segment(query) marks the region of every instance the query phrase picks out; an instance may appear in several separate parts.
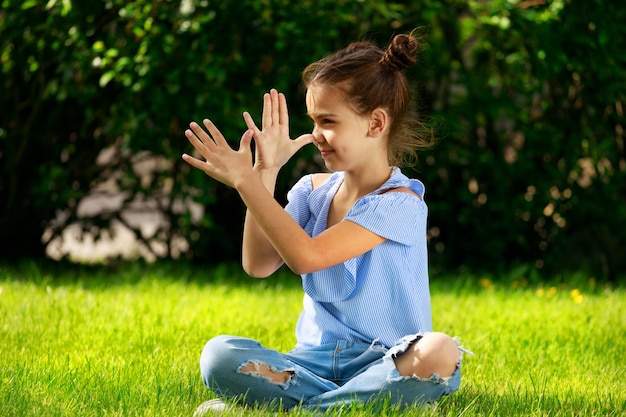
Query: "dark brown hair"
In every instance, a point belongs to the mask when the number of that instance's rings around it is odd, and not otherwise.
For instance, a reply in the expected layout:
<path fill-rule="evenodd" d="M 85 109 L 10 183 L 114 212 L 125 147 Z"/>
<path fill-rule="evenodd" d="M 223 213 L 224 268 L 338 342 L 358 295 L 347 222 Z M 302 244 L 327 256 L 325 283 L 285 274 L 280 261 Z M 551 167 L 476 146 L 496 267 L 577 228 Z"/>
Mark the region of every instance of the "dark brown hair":
<path fill-rule="evenodd" d="M 411 109 L 411 96 L 410 87 L 404 71 L 416 63 L 416 57 L 419 47 L 419 41 L 415 31 L 409 34 L 401 34 L 394 36 L 390 44 L 385 51 L 368 41 L 353 42 L 347 47 L 306 67 L 302 75 L 303 82 L 307 88 L 313 85 L 331 86 L 337 89 L 358 114 L 367 115 L 377 108 L 386 110 L 390 118 L 389 143 L 389 165 L 409 165 L 416 161 L 416 150 L 428 147 L 432 144 L 432 134 Z"/>

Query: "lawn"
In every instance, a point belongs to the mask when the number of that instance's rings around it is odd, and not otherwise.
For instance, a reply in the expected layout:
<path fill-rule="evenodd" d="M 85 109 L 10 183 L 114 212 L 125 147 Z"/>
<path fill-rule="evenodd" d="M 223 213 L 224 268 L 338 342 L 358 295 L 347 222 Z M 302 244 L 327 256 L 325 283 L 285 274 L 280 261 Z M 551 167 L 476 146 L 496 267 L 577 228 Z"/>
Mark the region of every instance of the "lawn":
<path fill-rule="evenodd" d="M 203 270 L 181 264 L 131 265 L 115 269 L 45 267 L 39 264 L 25 263 L 15 266 L 0 266 L 0 416 L 191 416 L 198 404 L 212 397 L 199 380 L 198 358 L 205 341 L 214 335 L 228 333 L 256 338 L 267 346 L 285 351 L 294 345 L 293 328 L 302 302 L 298 278 L 284 271 L 266 281 L 247 278 L 236 268 L 225 267 Z M 428 415 L 447 416 L 626 416 L 626 291 L 582 277 L 554 280 L 554 284 L 529 283 L 522 273 L 516 277 L 432 276 L 433 317 L 436 330 L 459 336 L 464 346 L 475 354 L 465 356 L 461 391 L 440 401 L 435 411 L 389 409 L 375 414 L 390 416 Z M 367 405 L 341 411 L 342 416 L 369 415 L 372 411 Z M 264 410 L 239 410 L 231 415 L 265 415 Z M 311 415 L 301 410 L 292 415 Z"/>

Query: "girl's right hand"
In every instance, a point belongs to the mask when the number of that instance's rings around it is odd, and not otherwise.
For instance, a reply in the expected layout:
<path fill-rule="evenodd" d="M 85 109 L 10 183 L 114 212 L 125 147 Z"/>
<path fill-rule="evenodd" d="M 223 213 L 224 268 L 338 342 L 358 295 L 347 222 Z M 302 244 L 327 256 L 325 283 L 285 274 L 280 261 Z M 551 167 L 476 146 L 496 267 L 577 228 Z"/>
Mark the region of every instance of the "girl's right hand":
<path fill-rule="evenodd" d="M 255 169 L 273 169 L 278 170 L 299 150 L 304 146 L 313 142 L 313 134 L 305 134 L 293 140 L 289 137 L 289 120 L 286 99 L 283 93 L 278 93 L 276 89 L 271 89 L 269 93 L 264 93 L 264 99 L 261 130 L 259 130 L 249 113 L 245 112 L 243 115 L 247 127 L 252 130 L 256 148 L 255 164 L 254 165 Z"/>

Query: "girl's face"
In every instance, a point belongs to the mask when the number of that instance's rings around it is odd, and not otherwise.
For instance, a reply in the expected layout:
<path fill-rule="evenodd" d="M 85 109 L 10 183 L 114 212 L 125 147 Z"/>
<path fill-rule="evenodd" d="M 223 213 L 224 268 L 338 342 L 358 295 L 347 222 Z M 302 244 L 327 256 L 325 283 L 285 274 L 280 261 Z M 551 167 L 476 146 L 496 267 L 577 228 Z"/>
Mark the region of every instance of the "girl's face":
<path fill-rule="evenodd" d="M 369 137 L 370 118 L 357 114 L 336 89 L 324 86 L 312 85 L 307 91 L 306 98 L 307 112 L 314 125 L 312 133 L 314 137 L 314 143 L 319 150 L 327 168 L 333 171 L 348 171 L 367 165 L 374 152 L 379 153 L 380 149 L 373 149 L 379 142 Z"/>

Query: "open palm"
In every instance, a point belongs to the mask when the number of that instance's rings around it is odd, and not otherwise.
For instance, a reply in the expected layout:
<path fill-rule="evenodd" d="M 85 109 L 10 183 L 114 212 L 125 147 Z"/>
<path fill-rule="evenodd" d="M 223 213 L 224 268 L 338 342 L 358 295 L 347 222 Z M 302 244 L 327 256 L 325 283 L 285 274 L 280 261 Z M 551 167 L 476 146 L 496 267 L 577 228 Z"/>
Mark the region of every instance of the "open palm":
<path fill-rule="evenodd" d="M 206 130 L 193 121 L 185 132 L 185 136 L 204 159 L 204 161 L 183 153 L 183 159 L 192 166 L 203 171 L 208 175 L 224 184 L 235 188 L 244 181 L 248 175 L 253 175 L 251 146 L 252 131 L 248 130 L 242 135 L 239 150 L 234 150 L 211 121 L 207 119 L 202 121 Z"/>
<path fill-rule="evenodd" d="M 285 96 L 273 88 L 270 92 L 265 94 L 264 98 L 261 130 L 257 127 L 249 113 L 244 113 L 244 119 L 247 126 L 253 133 L 256 147 L 255 168 L 264 169 L 280 169 L 299 149 L 313 141 L 313 135 L 309 134 L 305 134 L 293 140 L 289 137 L 289 119 L 286 100 Z"/>

